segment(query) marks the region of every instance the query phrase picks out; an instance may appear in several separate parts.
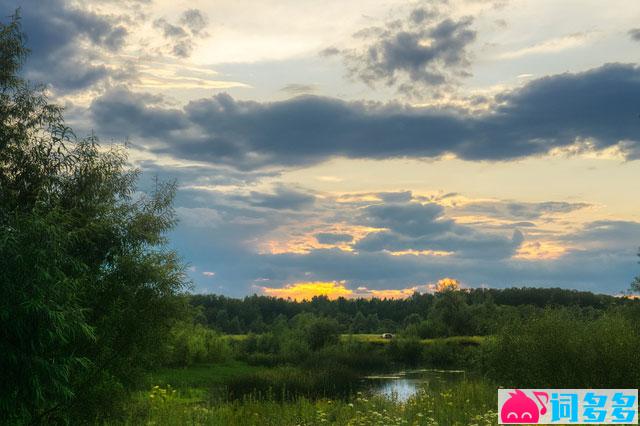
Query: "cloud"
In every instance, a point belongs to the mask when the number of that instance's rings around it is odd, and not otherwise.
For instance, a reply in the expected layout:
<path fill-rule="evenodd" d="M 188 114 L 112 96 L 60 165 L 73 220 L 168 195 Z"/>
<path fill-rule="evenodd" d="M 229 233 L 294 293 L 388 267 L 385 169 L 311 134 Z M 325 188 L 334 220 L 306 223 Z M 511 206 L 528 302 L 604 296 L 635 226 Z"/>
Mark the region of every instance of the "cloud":
<path fill-rule="evenodd" d="M 7 14 L 13 12 L 19 5 L 22 27 L 27 36 L 27 45 L 31 50 L 31 55 L 25 66 L 25 76 L 32 81 L 45 81 L 55 89 L 68 92 L 84 89 L 106 79 L 120 79 L 130 77 L 130 70 L 123 67 L 110 67 L 101 62 L 103 55 L 116 53 L 125 45 L 129 31 L 123 17 L 102 14 L 78 8 L 67 2 L 60 0 L 45 1 L 25 0 L 18 3 L 14 1 L 0 0 L 0 8 Z"/>
<path fill-rule="evenodd" d="M 366 197 L 369 201 L 338 202 L 326 197 L 317 199 L 313 205 L 297 209 L 273 209 L 253 205 L 242 189 L 238 188 L 242 195 L 226 191 L 184 189 L 179 191 L 176 202 L 180 223 L 171 237 L 172 244 L 197 271 L 215 271 L 215 287 L 199 272 L 191 274 L 200 291 L 214 291 L 241 297 L 264 287 L 279 289 L 291 283 L 341 283 L 357 296 L 371 292 L 397 290 L 397 294 L 408 293 L 420 283 L 434 283 L 444 276 L 453 276 L 471 287 L 486 285 L 493 287 L 536 286 L 578 288 L 601 292 L 617 292 L 625 288 L 638 271 L 636 252 L 640 234 L 640 224 L 628 221 L 594 221 L 565 234 L 560 231 L 545 235 L 550 241 L 527 240 L 515 225 L 497 232 L 488 224 L 460 224 L 447 218 L 448 208 L 440 216 L 409 206 L 404 214 L 396 211 L 403 202 L 384 202 L 377 198 Z M 261 246 L 273 239 L 307 239 L 313 242 L 324 237 L 346 240 L 334 246 L 352 245 L 354 251 L 311 245 L 305 250 L 262 251 Z M 448 228 L 433 233 L 420 215 L 426 215 L 433 221 L 450 221 Z M 375 232 L 362 225 L 366 217 L 388 226 L 387 230 Z M 452 252 L 447 256 L 416 253 L 423 249 Z M 368 207 L 386 205 L 397 209 L 367 211 Z M 404 226 L 400 223 L 401 216 L 416 224 Z M 345 235 L 354 235 L 353 241 L 347 243 Z M 564 249 L 557 253 L 552 243 Z M 326 228 L 345 230 L 326 232 Z M 358 291 L 356 287 L 366 287 L 367 291 Z M 276 189 L 264 194 L 276 194 Z M 300 192 L 304 190 L 288 188 Z"/>
<path fill-rule="evenodd" d="M 600 220 L 587 223 L 578 232 L 570 234 L 564 237 L 563 240 L 575 244 L 584 249 L 597 249 L 628 250 L 640 245 L 640 223 L 631 221 Z"/>
<path fill-rule="evenodd" d="M 311 84 L 300 84 L 292 83 L 287 85 L 280 89 L 280 91 L 293 95 L 309 94 L 317 91 L 317 85 Z"/>
<path fill-rule="evenodd" d="M 315 196 L 299 191 L 281 186 L 276 188 L 275 193 L 264 193 L 253 191 L 247 199 L 248 203 L 254 206 L 278 210 L 285 210 L 283 209 L 294 210 L 303 209 L 312 206 L 315 201 Z"/>
<path fill-rule="evenodd" d="M 421 204 L 417 203 L 376 205 L 365 208 L 360 219 L 362 224 L 376 228 L 382 228 L 387 230 L 380 232 L 372 232 L 354 244 L 354 248 L 359 251 L 418 252 L 442 252 L 453 253 L 457 256 L 479 258 L 507 258 L 512 256 L 524 241 L 524 236 L 520 231 L 514 230 L 511 238 L 499 235 L 478 231 L 468 226 L 458 224 L 453 220 L 444 217 L 444 208 L 436 203 Z"/>
<path fill-rule="evenodd" d="M 597 34 L 592 31 L 589 32 L 584 32 L 574 33 L 540 42 L 530 46 L 516 50 L 503 53 L 499 57 L 502 59 L 512 59 L 519 58 L 524 56 L 536 54 L 555 53 L 585 45 L 589 41 Z"/>
<path fill-rule="evenodd" d="M 182 13 L 179 20 L 179 24 L 171 24 L 166 18 L 159 18 L 155 20 L 153 24 L 155 28 L 159 29 L 165 39 L 169 40 L 169 48 L 172 54 L 177 57 L 184 58 L 191 56 L 195 43 L 194 39 L 208 37 L 208 34 L 204 30 L 208 24 L 208 20 L 205 14 L 197 9 L 188 9 Z"/>
<path fill-rule="evenodd" d="M 147 138 L 170 138 L 169 132 L 186 129 L 189 124 L 184 114 L 181 110 L 162 107 L 162 97 L 156 95 L 142 94 L 134 94 L 122 86 L 108 91 L 93 101 L 89 112 L 96 123 L 103 123 L 99 126 L 108 135 L 123 137 L 130 135 L 141 135 Z M 143 129 L 139 128 L 141 123 L 145 123 Z"/>
<path fill-rule="evenodd" d="M 412 237 L 392 232 L 380 232 L 372 233 L 355 244 L 354 248 L 359 251 L 373 252 L 377 251 L 398 252 L 416 251 L 453 252 L 456 256 L 477 259 L 500 259 L 512 257 L 525 239 L 521 231 L 515 230 L 511 238 L 475 231 L 468 227 L 456 226 L 449 232 L 431 236 Z"/>
<path fill-rule="evenodd" d="M 374 205 L 364 209 L 361 218 L 362 223 L 368 226 L 379 228 L 386 228 L 399 234 L 415 237 L 419 237 L 427 235 L 439 234 L 450 229 L 453 223 L 452 221 L 443 218 L 444 208 L 438 204 L 432 203 L 427 204 L 411 203 L 405 204 L 394 204 Z"/>
<path fill-rule="evenodd" d="M 417 8 L 412 11 L 407 19 L 403 21 L 396 20 L 388 23 L 383 27 L 371 27 L 358 32 L 353 36 L 363 41 L 364 45 L 359 48 L 342 51 L 350 75 L 359 79 L 372 86 L 381 82 L 389 86 L 396 86 L 403 92 L 412 92 L 415 85 L 428 88 L 452 84 L 457 78 L 469 76 L 470 57 L 467 48 L 476 39 L 476 32 L 472 28 L 473 18 L 466 17 L 455 20 L 448 17 L 444 17 L 435 9 Z M 337 53 L 333 50 L 327 50 L 322 53 L 327 56 Z"/>
<path fill-rule="evenodd" d="M 201 35 L 208 24 L 208 19 L 204 13 L 197 9 L 189 9 L 182 13 L 180 20 L 181 24 L 185 25 L 191 32 L 192 34 L 197 36 Z"/>
<path fill-rule="evenodd" d="M 553 201 L 537 203 L 510 201 L 479 201 L 465 204 L 452 209 L 458 213 L 473 215 L 479 215 L 493 217 L 502 219 L 519 220 L 527 221 L 550 215 L 569 213 L 592 206 L 587 203 L 580 203 L 558 202 Z M 523 226 L 531 226 L 527 224 Z"/>
<path fill-rule="evenodd" d="M 635 65 L 610 64 L 584 72 L 563 74 L 532 80 L 521 88 L 497 94 L 494 108 L 482 115 L 428 107 L 413 107 L 390 104 L 346 102 L 332 98 L 305 96 L 278 102 L 264 103 L 237 100 L 226 94 L 191 101 L 183 109 L 167 109 L 137 101 L 140 95 L 119 90 L 116 96 L 109 92 L 95 100 L 90 109 L 96 126 L 103 135 L 122 134 L 143 138 L 162 136 L 162 144 L 148 139 L 149 150 L 176 157 L 229 165 L 243 170 L 311 165 L 336 157 L 379 159 L 392 158 L 437 158 L 449 154 L 465 160 L 504 161 L 545 154 L 580 144 L 593 151 L 618 147 L 630 160 L 640 151 L 637 101 L 640 97 L 640 69 Z"/>
<path fill-rule="evenodd" d="M 336 55 L 340 54 L 341 50 L 335 47 L 329 47 L 324 49 L 319 52 L 320 56 L 327 57 L 335 56 Z"/>
<path fill-rule="evenodd" d="M 640 41 L 640 28 L 635 28 L 628 31 L 628 34 L 632 40 L 636 41 Z"/>
<path fill-rule="evenodd" d="M 330 233 L 324 232 L 315 234 L 315 238 L 319 243 L 329 245 L 334 245 L 342 243 L 349 243 L 353 241 L 353 236 L 349 234 L 341 233 Z"/>

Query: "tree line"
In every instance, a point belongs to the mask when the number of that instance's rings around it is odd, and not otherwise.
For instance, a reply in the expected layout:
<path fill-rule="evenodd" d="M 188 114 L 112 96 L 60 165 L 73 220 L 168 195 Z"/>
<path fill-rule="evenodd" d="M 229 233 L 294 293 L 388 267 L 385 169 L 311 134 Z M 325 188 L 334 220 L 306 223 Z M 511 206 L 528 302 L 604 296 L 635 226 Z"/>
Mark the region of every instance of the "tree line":
<path fill-rule="evenodd" d="M 635 302 L 629 300 L 603 294 L 557 288 L 523 288 L 447 290 L 431 294 L 415 294 L 405 299 L 352 299 L 340 298 L 332 300 L 325 296 L 316 296 L 309 300 L 300 301 L 255 295 L 240 299 L 211 294 L 190 295 L 190 304 L 198 309 L 200 322 L 225 334 L 264 333 L 280 320 L 288 321 L 300 314 L 311 314 L 335 319 L 342 333 L 370 333 L 397 332 L 411 327 L 415 333 L 425 337 L 437 337 L 453 335 L 478 335 L 491 334 L 502 324 L 509 322 L 512 318 L 527 316 L 532 312 L 549 306 L 568 307 L 574 306 L 583 309 L 602 311 L 613 306 Z"/>

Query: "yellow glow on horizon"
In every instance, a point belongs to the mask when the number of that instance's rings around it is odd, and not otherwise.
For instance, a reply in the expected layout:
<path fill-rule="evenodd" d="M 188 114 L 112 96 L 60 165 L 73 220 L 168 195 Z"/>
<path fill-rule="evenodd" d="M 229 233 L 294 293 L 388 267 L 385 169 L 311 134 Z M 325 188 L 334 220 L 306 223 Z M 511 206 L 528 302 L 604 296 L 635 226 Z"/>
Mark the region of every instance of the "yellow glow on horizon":
<path fill-rule="evenodd" d="M 326 296 L 332 300 L 341 297 L 350 297 L 355 293 L 346 287 L 344 282 L 300 282 L 287 285 L 281 288 L 261 287 L 264 294 L 270 296 L 287 299 L 292 299 L 298 301 L 309 300 L 316 296 Z"/>
<path fill-rule="evenodd" d="M 347 288 L 346 281 L 332 281 L 326 282 L 320 281 L 298 282 L 288 284 L 281 288 L 262 286 L 258 287 L 264 295 L 297 301 L 310 300 L 315 296 L 325 296 L 331 300 L 343 297 L 347 299 L 355 299 L 359 298 L 368 299 L 372 298 L 385 299 L 405 299 L 410 297 L 415 293 L 427 293 L 440 292 L 452 290 L 460 290 L 461 286 L 460 282 L 453 278 L 447 277 L 441 279 L 435 284 L 417 285 L 399 289 L 370 289 L 364 286 L 358 287 L 355 291 Z"/>
<path fill-rule="evenodd" d="M 369 296 L 370 297 L 381 299 L 405 299 L 412 296 L 418 289 L 417 287 L 410 287 L 412 288 L 398 289 L 370 290 L 368 290 Z"/>

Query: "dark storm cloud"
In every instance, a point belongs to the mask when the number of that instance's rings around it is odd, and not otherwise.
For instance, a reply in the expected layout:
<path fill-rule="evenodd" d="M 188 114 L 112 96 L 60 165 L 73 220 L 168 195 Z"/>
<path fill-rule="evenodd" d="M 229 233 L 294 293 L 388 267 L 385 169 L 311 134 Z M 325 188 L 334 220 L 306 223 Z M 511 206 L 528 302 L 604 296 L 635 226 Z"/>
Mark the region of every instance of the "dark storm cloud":
<path fill-rule="evenodd" d="M 164 18 L 159 18 L 154 21 L 154 27 L 160 30 L 164 38 L 169 41 L 169 49 L 173 55 L 182 58 L 186 58 L 190 56 L 193 50 L 195 43 L 195 38 L 200 37 L 206 37 L 209 35 L 204 30 L 208 24 L 208 20 L 205 14 L 197 9 L 188 9 L 182 13 L 178 24 L 173 24 Z"/>
<path fill-rule="evenodd" d="M 549 214 L 568 213 L 585 208 L 589 207 L 591 204 L 583 203 L 555 202 L 553 201 L 537 203 L 533 203 L 510 201 L 484 201 L 468 203 L 454 210 L 467 214 L 489 216 L 503 219 L 522 220 L 529 220 L 536 219 Z"/>
<path fill-rule="evenodd" d="M 314 235 L 318 242 L 322 244 L 327 244 L 332 245 L 342 243 L 348 243 L 353 240 L 353 236 L 349 234 L 339 233 L 318 233 Z"/>
<path fill-rule="evenodd" d="M 415 85 L 426 87 L 440 86 L 453 83 L 457 78 L 469 75 L 470 58 L 467 48 L 476 39 L 476 32 L 472 28 L 473 18 L 467 17 L 456 20 L 443 16 L 435 9 L 418 8 L 413 10 L 405 21 L 396 20 L 388 23 L 383 27 L 372 27 L 359 31 L 353 36 L 366 42 L 362 48 L 342 51 L 350 75 L 359 79 L 372 86 L 380 82 L 390 86 L 396 86 L 403 91 L 412 91 Z"/>
<path fill-rule="evenodd" d="M 103 15 L 77 8 L 61 0 L 42 1 L 32 0 L 12 1 L 0 0 L 0 8 L 5 18 L 19 8 L 23 29 L 27 35 L 27 44 L 32 53 L 25 67 L 26 77 L 35 81 L 43 81 L 52 85 L 56 90 L 69 91 L 83 89 L 110 77 L 129 77 L 129 71 L 113 69 L 99 63 L 101 52 L 110 53 L 120 50 L 125 43 L 128 32 L 123 20 L 118 17 Z"/>
<path fill-rule="evenodd" d="M 462 159 L 504 161 L 543 154 L 587 140 L 589 149 L 598 150 L 618 145 L 630 160 L 640 149 L 640 123 L 637 118 L 640 107 L 640 69 L 635 65 L 610 64 L 581 73 L 556 75 L 535 80 L 520 88 L 496 96 L 497 104 L 492 111 L 479 115 L 428 108 L 414 108 L 391 104 L 348 102 L 330 98 L 308 96 L 270 103 L 236 100 L 225 93 L 190 102 L 182 109 L 164 109 L 136 101 L 138 95 L 121 89 L 116 96 L 109 92 L 95 100 L 91 108 L 95 124 L 103 135 L 126 132 L 137 137 L 162 136 L 163 144 L 151 145 L 151 149 L 178 157 L 229 165 L 246 171 L 268 167 L 311 165 L 336 157 L 381 159 L 390 158 L 437 158 L 446 154 L 453 154 Z"/>

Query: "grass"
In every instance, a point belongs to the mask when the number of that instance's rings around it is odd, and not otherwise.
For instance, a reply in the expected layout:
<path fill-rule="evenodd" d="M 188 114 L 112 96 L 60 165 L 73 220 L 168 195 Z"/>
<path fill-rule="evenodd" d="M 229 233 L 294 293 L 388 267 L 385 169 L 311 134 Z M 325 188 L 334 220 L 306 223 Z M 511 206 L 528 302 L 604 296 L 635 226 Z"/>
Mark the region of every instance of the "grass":
<path fill-rule="evenodd" d="M 252 375 L 268 369 L 269 368 L 258 366 L 252 366 L 240 361 L 233 360 L 218 364 L 209 364 L 197 365 L 181 368 L 164 368 L 157 370 L 149 375 L 146 381 L 146 385 L 151 386 L 159 384 L 163 386 L 170 385 L 175 389 L 200 388 L 209 388 L 213 386 L 227 384 L 229 380 Z"/>
<path fill-rule="evenodd" d="M 236 399 L 251 395 L 256 398 L 269 399 L 293 399 L 298 396 L 316 397 L 321 396 L 346 395 L 355 390 L 354 385 L 360 377 L 349 371 L 344 371 L 329 373 L 320 369 L 309 371 L 295 366 L 280 366 L 276 367 L 256 366 L 233 360 L 220 364 L 204 364 L 181 368 L 162 368 L 149 375 L 145 381 L 146 389 L 158 386 L 162 389 L 168 388 L 176 391 L 176 395 L 191 401 L 203 401 L 214 398 L 221 399 Z M 137 400 L 146 395 L 146 390 L 138 393 Z"/>
<path fill-rule="evenodd" d="M 427 345 L 435 343 L 446 343 L 463 345 L 479 345 L 488 338 L 484 336 L 456 336 L 452 337 L 427 339 L 420 339 L 421 343 Z M 341 341 L 345 342 L 350 340 L 354 340 L 360 342 L 364 342 L 378 344 L 387 344 L 400 338 L 396 337 L 389 339 L 382 338 L 380 334 L 343 334 L 341 337 Z"/>
<path fill-rule="evenodd" d="M 156 388 L 148 393 L 147 398 L 133 402 L 128 408 L 126 416 L 119 424 L 132 425 L 144 424 L 165 425 L 272 425 L 276 426 L 333 424 L 338 425 L 470 425 L 492 425 L 497 423 L 496 404 L 496 387 L 488 383 L 475 380 L 466 380 L 443 387 L 426 387 L 404 404 L 393 398 L 372 397 L 359 393 L 349 400 L 334 400 L 330 399 L 310 400 L 302 397 L 292 401 L 280 401 L 249 398 L 233 401 L 194 402 L 181 396 L 179 391 Z"/>
<path fill-rule="evenodd" d="M 163 368 L 149 375 L 142 390 L 138 391 L 126 407 L 123 417 L 108 424 L 137 425 L 141 424 L 154 425 L 320 425 L 325 424 L 346 425 L 496 425 L 497 386 L 473 377 L 455 383 L 439 384 L 434 382 L 406 402 L 380 396 L 368 396 L 345 386 L 347 393 L 337 392 L 328 385 L 335 385 L 337 376 L 352 380 L 345 374 L 328 374 L 320 370 L 308 372 L 296 367 L 276 367 L 256 366 L 235 360 L 217 364 L 197 365 L 184 368 Z M 445 346 L 453 349 L 459 346 L 476 346 L 482 343 L 483 337 L 472 336 L 420 340 L 425 349 Z M 341 335 L 341 341 L 385 345 L 392 341 L 373 334 Z M 243 340 L 247 335 L 233 335 L 228 339 Z M 393 339 L 399 342 L 404 339 Z"/>
<path fill-rule="evenodd" d="M 383 344 L 389 344 L 393 339 L 388 339 L 382 338 L 380 334 L 342 334 L 340 337 L 342 341 L 354 340 L 360 342 Z M 456 336 L 452 337 L 427 339 L 421 339 L 422 343 L 427 344 L 440 341 L 440 342 L 463 343 L 463 344 L 469 342 L 476 344 L 480 344 L 487 338 L 484 336 Z M 229 335 L 224 335 L 223 338 L 233 341 L 242 341 L 247 339 L 249 335 L 247 334 L 233 334 Z M 398 339 L 397 335 L 394 339 Z"/>

